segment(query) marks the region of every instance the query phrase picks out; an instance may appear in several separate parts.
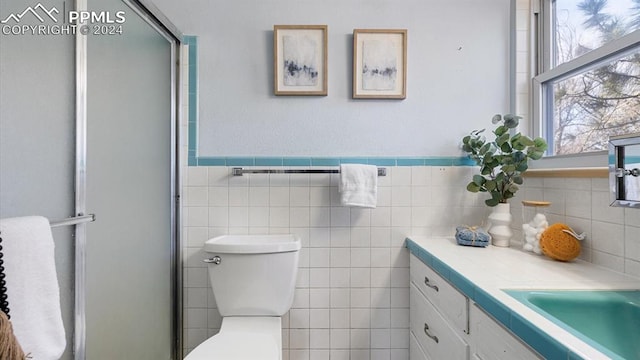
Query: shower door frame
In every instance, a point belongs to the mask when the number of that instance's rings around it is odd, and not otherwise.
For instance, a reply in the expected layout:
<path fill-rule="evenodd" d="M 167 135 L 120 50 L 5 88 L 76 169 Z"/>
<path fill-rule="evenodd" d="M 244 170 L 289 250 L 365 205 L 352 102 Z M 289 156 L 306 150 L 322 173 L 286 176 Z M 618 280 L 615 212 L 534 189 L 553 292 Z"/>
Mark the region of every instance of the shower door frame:
<path fill-rule="evenodd" d="M 179 208 L 180 210 L 179 151 L 179 128 L 182 96 L 180 83 L 181 49 L 183 35 L 155 5 L 147 0 L 121 0 L 125 4 L 163 36 L 171 45 L 171 154 L 171 177 L 170 181 L 171 213 L 171 246 L 171 335 L 172 339 L 171 352 L 172 359 L 183 359 L 182 308 L 183 307 L 180 224 Z M 75 210 L 76 216 L 86 215 L 87 181 L 87 93 L 88 53 L 86 36 L 78 33 L 75 39 L 75 66 L 76 72 L 75 127 L 76 131 L 75 160 Z M 74 331 L 74 360 L 86 360 L 86 240 L 86 223 L 75 225 L 75 272 Z M 75 11 L 88 11 L 87 0 L 75 0 Z"/>

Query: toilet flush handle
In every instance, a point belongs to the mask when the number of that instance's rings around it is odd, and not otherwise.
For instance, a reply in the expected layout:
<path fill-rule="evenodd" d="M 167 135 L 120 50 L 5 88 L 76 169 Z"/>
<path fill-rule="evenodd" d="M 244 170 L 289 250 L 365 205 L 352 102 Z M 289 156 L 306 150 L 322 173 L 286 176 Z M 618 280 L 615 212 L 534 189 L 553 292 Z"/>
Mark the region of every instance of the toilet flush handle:
<path fill-rule="evenodd" d="M 204 261 L 202 262 L 208 263 L 212 263 L 216 265 L 219 265 L 221 262 L 221 257 L 217 256 L 214 256 L 214 257 L 202 260 Z"/>

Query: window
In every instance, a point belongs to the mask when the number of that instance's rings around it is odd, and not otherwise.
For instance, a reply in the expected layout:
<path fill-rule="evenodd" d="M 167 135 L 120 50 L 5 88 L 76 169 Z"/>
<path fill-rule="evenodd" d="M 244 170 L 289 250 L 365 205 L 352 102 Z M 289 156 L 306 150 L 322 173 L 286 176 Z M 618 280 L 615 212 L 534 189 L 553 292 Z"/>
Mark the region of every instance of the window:
<path fill-rule="evenodd" d="M 548 156 L 589 153 L 607 149 L 608 136 L 640 132 L 640 0 L 542 0 L 542 5 L 538 32 L 538 75 L 534 77 L 534 118 L 540 120 L 535 134 L 545 138 L 549 145 Z"/>

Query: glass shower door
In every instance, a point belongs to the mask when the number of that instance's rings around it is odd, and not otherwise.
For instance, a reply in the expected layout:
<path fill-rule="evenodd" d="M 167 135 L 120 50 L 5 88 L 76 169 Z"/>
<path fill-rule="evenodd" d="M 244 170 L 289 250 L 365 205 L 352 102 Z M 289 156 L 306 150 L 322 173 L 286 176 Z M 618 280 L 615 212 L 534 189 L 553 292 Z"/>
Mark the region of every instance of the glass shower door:
<path fill-rule="evenodd" d="M 86 207 L 88 212 L 97 214 L 97 220 L 87 227 L 86 249 L 86 359 L 97 360 L 129 359 L 142 360 L 171 359 L 174 343 L 172 285 L 172 251 L 172 176 L 175 151 L 172 146 L 172 50 L 172 43 L 141 17 L 120 1 L 96 0 L 88 3 L 90 9 L 104 9 L 111 12 L 126 10 L 126 18 L 121 35 L 88 36 L 87 41 L 87 183 Z"/>

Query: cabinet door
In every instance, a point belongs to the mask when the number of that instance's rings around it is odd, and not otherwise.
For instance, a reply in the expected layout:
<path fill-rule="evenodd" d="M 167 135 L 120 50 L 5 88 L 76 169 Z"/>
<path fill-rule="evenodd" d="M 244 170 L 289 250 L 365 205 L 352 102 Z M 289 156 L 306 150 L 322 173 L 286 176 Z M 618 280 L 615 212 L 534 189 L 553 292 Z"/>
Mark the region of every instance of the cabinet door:
<path fill-rule="evenodd" d="M 410 333 L 410 360 L 431 360 L 424 352 L 418 343 L 413 333 Z"/>
<path fill-rule="evenodd" d="M 411 332 L 415 335 L 419 345 L 421 346 L 428 358 L 439 360 L 439 359 L 456 360 L 464 360 L 468 359 L 469 347 L 465 341 L 452 329 L 445 319 L 417 288 L 414 284 L 411 284 L 410 293 L 410 324 Z"/>
<path fill-rule="evenodd" d="M 517 359 L 521 360 L 536 359 L 541 359 L 536 352 L 523 343 L 508 330 L 503 327 L 474 304 L 470 308 L 471 338 L 471 347 L 472 359 L 477 360 L 510 360 Z"/>
<path fill-rule="evenodd" d="M 425 296 L 442 314 L 447 320 L 455 331 L 462 336 L 468 333 L 468 299 L 448 282 L 414 255 L 410 256 L 410 274 L 411 280 L 416 286 Z"/>

